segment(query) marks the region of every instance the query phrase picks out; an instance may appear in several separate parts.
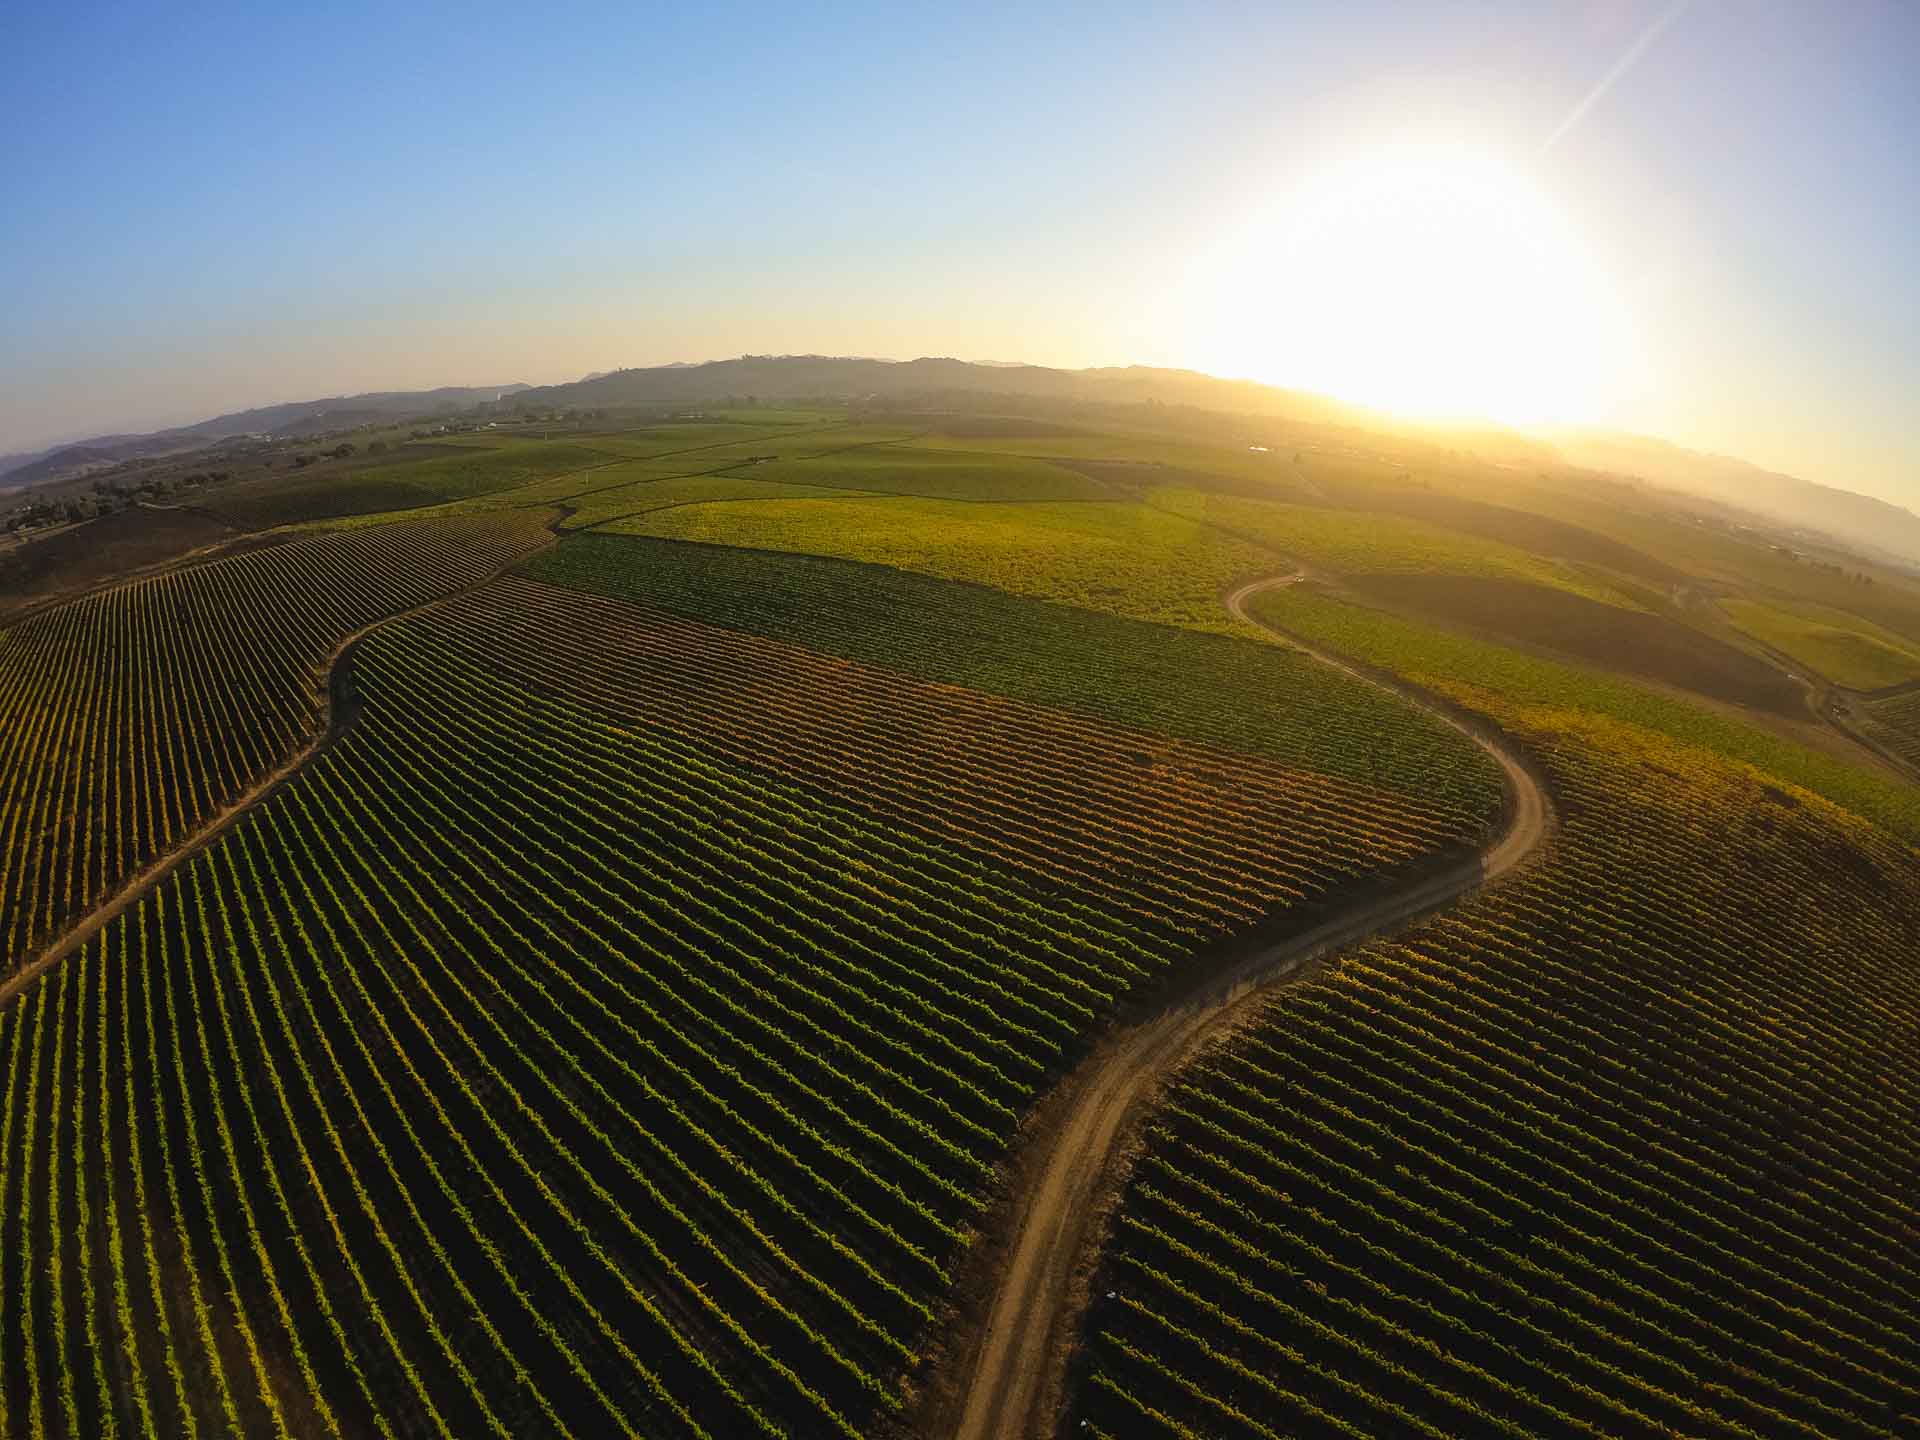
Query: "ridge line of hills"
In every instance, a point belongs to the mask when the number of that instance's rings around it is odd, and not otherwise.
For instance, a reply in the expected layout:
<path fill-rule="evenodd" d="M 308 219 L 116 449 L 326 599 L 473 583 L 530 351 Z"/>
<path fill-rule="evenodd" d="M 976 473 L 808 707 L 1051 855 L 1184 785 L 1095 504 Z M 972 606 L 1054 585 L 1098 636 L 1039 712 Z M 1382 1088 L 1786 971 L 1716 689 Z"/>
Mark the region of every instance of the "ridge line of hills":
<path fill-rule="evenodd" d="M 190 450 L 245 436 L 306 434 L 467 408 L 508 398 L 534 408 L 701 405 L 727 399 L 812 399 L 862 403 L 950 403 L 989 396 L 1072 405 L 1181 407 L 1308 425 L 1391 434 L 1514 464 L 1564 464 L 1639 480 L 1749 512 L 1911 564 L 1920 558 L 1920 516 L 1890 501 L 1768 470 L 1736 458 L 1693 451 L 1663 440 L 1596 428 L 1555 427 L 1524 431 L 1485 426 L 1463 428 L 1410 422 L 1313 393 L 1163 367 L 1133 366 L 1070 370 L 1013 362 L 972 362 L 938 356 L 905 361 L 814 355 L 745 355 L 732 359 L 619 369 L 549 386 L 517 384 L 366 393 L 257 407 L 146 434 L 112 434 L 0 458 L 0 491 L 65 479 L 127 460 Z"/>

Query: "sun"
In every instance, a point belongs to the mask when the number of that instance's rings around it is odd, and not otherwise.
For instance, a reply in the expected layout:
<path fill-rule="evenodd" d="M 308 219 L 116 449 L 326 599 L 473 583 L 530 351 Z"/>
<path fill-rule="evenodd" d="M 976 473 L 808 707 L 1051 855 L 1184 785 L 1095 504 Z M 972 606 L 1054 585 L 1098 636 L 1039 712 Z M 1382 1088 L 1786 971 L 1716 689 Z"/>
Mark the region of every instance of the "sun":
<path fill-rule="evenodd" d="M 1192 309 L 1202 368 L 1315 391 L 1420 418 L 1484 417 L 1508 423 L 1590 419 L 1605 411 L 1629 378 L 1631 342 L 1622 308 L 1585 246 L 1538 183 L 1492 156 L 1458 148 L 1422 144 L 1355 155 L 1323 168 L 1261 207 L 1195 261 Z"/>

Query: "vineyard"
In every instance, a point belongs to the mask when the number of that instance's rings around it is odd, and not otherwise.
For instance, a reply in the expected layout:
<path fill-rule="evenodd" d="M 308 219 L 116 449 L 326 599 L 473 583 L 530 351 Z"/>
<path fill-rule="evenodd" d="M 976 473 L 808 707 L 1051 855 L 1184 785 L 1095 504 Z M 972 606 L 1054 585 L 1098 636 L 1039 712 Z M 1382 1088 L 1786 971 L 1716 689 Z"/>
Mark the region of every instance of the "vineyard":
<path fill-rule="evenodd" d="M 531 551 L 547 538 L 538 518 L 520 514 L 475 520 L 391 525 L 301 539 L 100 592 L 36 615 L 0 636 L 0 979 L 145 864 L 191 836 L 307 741 L 323 701 L 324 668 L 342 641 L 371 622 L 470 584 Z"/>
<path fill-rule="evenodd" d="M 825 505 L 809 500 L 775 499 L 682 505 L 636 516 L 620 527 L 627 534 L 834 557 L 995 587 L 1011 593 L 1171 625 L 1230 634 L 1234 623 L 1223 617 L 1217 598 L 1226 587 L 1274 568 L 1274 555 L 1246 542 L 1145 504 L 1126 502 L 991 503 L 901 496 L 842 498 Z"/>
<path fill-rule="evenodd" d="M 358 723 L 289 786 L 192 859 L 0 1017 L 0 1423 L 21 1434 L 865 1434 L 900 1410 L 1001 1156 L 1030 1101 L 1116 1003 L 1206 946 L 1342 886 L 1475 843 L 1498 797 L 1474 753 L 1408 711 L 1381 711 L 1345 681 L 1290 697 L 1244 677 L 1223 708 L 1264 709 L 1295 747 L 1358 755 L 1384 717 L 1455 796 L 1430 800 L 1293 762 L 860 664 L 675 613 L 511 577 L 369 633 L 353 657 Z M 892 643 L 936 649 L 944 632 L 901 614 Z M 1235 653 L 1272 654 L 1297 681 L 1304 661 L 1225 639 Z M 741 603 L 775 603 L 779 571 Z"/>
<path fill-rule="evenodd" d="M 660 541 L 578 535 L 528 562 L 523 571 L 536 578 L 917 677 L 1083 714 L 1124 726 L 1269 758 L 1285 766 L 1355 779 L 1419 801 L 1444 804 L 1462 822 L 1485 827 L 1501 801 L 1497 769 L 1444 726 L 1368 686 L 1355 684 L 1296 652 L 1273 644 L 1178 630 L 1091 610 L 1040 602 L 983 587 L 954 585 L 912 573 L 814 556 L 773 554 Z"/>
<path fill-rule="evenodd" d="M 1871 723 L 1875 733 L 1890 750 L 1911 765 L 1920 765 L 1920 687 L 1912 687 L 1884 696 L 1870 699 L 1861 706 Z"/>
<path fill-rule="evenodd" d="M 1909 849 L 1812 796 L 1645 731 L 1561 710 L 1502 708 L 1551 769 L 1565 826 L 1539 868 L 1411 934 L 1346 958 L 1322 981 L 1278 991 L 1239 1033 L 1190 1067 L 1156 1119 L 1113 1230 L 1073 1405 L 1082 1433 L 1109 1436 L 1908 1436 L 1920 1426 L 1920 1225 L 1920 1089 L 1913 1066 L 1920 1026 L 1920 894 Z"/>

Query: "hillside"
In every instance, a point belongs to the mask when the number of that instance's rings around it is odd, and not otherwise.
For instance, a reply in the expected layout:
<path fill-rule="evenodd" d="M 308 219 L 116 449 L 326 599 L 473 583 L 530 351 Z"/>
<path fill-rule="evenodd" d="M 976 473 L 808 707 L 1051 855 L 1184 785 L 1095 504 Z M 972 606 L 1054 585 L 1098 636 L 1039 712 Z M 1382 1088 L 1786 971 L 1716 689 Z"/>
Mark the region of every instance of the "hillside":
<path fill-rule="evenodd" d="M 1636 476 L 1659 485 L 1761 515 L 1910 563 L 1920 560 L 1920 519 L 1911 510 L 1868 496 L 1765 469 L 1735 457 L 1693 451 L 1663 440 L 1617 432 L 1558 428 L 1545 435 L 1569 462 L 1583 467 Z"/>
<path fill-rule="evenodd" d="M 192 451 L 223 439 L 256 434 L 287 435 L 346 428 L 378 420 L 413 416 L 466 407 L 526 389 L 522 384 L 492 387 L 446 387 L 422 391 L 379 392 L 285 403 L 228 413 L 194 424 L 144 434 L 100 436 L 43 451 L 0 457 L 0 489 L 14 489 L 64 478 L 138 458 Z"/>

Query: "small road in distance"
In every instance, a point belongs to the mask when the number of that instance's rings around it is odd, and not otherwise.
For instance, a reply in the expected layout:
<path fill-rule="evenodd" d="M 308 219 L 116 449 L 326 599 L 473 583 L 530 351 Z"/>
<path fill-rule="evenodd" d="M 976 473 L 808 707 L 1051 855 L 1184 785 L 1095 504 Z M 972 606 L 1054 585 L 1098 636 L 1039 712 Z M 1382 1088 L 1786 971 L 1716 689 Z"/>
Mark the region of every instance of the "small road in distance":
<path fill-rule="evenodd" d="M 234 799 L 199 830 L 119 884 L 109 895 L 33 958 L 0 979 L 0 1009 L 4 1009 L 44 973 L 77 952 L 115 918 L 142 899 L 182 865 L 199 854 L 251 812 L 296 779 L 350 731 L 360 709 L 351 689 L 352 658 L 368 634 L 439 608 L 493 583 L 507 572 L 558 541 L 550 526 L 548 538 L 539 546 L 509 560 L 486 575 L 449 592 L 374 621 L 339 640 L 325 664 L 326 708 L 322 724 L 308 743 Z"/>
<path fill-rule="evenodd" d="M 950 1363 L 969 1367 L 956 1421 L 942 1427 L 957 1440 L 1040 1440 L 1054 1433 L 1069 1346 L 1078 1328 L 1085 1297 L 1076 1295 L 1076 1282 L 1089 1274 L 1101 1202 L 1118 1191 L 1117 1161 L 1142 1109 L 1165 1079 L 1247 999 L 1331 954 L 1429 917 L 1469 893 L 1516 870 L 1540 849 L 1556 823 L 1552 801 L 1527 760 L 1500 731 L 1396 679 L 1316 649 L 1252 617 L 1246 606 L 1257 594 L 1297 582 L 1299 571 L 1242 584 L 1223 600 L 1235 618 L 1269 629 L 1323 664 L 1403 698 L 1464 734 L 1501 765 L 1507 792 L 1507 828 L 1477 855 L 1386 896 L 1374 897 L 1306 932 L 1253 952 L 1149 1018 L 1117 1030 L 1062 1082 L 1064 1111 L 1061 1121 L 1036 1137 L 1045 1154 L 1021 1170 L 1025 1190 L 1013 1198 L 1013 1238 L 981 1332 L 949 1350 Z"/>

